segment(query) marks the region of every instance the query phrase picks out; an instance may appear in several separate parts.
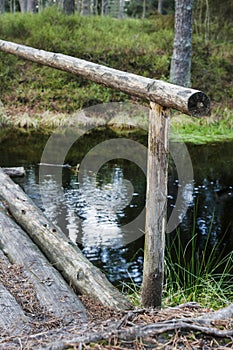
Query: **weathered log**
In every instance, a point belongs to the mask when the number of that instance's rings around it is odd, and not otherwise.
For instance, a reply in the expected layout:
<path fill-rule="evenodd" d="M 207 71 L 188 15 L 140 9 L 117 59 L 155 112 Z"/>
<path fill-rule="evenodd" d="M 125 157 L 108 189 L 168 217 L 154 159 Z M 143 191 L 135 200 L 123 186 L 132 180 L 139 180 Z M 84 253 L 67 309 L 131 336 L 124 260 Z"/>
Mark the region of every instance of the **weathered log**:
<path fill-rule="evenodd" d="M 149 119 L 148 146 L 147 181 L 146 215 L 145 234 L 144 262 L 142 292 L 142 302 L 145 307 L 155 306 L 153 307 L 161 306 L 164 272 L 165 229 L 166 223 L 167 193 L 167 177 L 168 155 L 168 144 L 169 122 L 169 117 L 170 111 L 156 104 L 151 104 L 151 109 Z"/>
<path fill-rule="evenodd" d="M 154 102 L 162 106 L 175 109 L 187 114 L 198 117 L 205 116 L 210 114 L 210 103 L 209 99 L 204 93 L 200 91 L 171 84 L 163 81 L 151 79 L 111 68 L 73 57 L 57 53 L 49 52 L 18 44 L 6 41 L 0 40 L 0 51 L 13 54 L 19 57 L 58 69 L 73 73 L 73 74 L 80 75 L 92 81 L 123 92 L 132 95 Z"/>
<path fill-rule="evenodd" d="M 129 309 L 132 307 L 129 301 L 110 283 L 102 272 L 90 263 L 77 246 L 70 241 L 60 229 L 49 221 L 44 215 L 26 195 L 21 188 L 17 185 L 0 169 L 0 196 L 7 204 L 8 209 L 15 219 L 30 236 L 33 241 L 37 244 L 52 264 L 60 271 L 63 276 L 79 293 L 89 295 L 93 298 L 99 300 L 104 305 L 121 310 L 124 309 Z"/>
<path fill-rule="evenodd" d="M 74 292 L 67 284 L 58 271 L 53 267 L 35 244 L 23 230 L 7 215 L 4 212 L 0 211 L 0 246 L 6 256 L 7 256 L 11 263 L 22 266 L 22 272 L 34 288 L 38 300 L 44 311 L 53 316 L 64 320 L 66 323 L 74 320 L 86 320 L 85 308 Z"/>
<path fill-rule="evenodd" d="M 1 335 L 5 332 L 12 335 L 22 334 L 23 330 L 29 330 L 30 326 L 29 325 L 29 319 L 24 313 L 22 309 L 10 292 L 6 288 L 0 281 L 0 331 Z M 0 249 L 0 261 L 8 265 L 9 261 L 5 257 L 2 251 Z"/>
<path fill-rule="evenodd" d="M 8 176 L 13 177 L 21 177 L 25 176 L 25 169 L 22 167 L 15 167 L 5 168 L 6 167 L 2 168 L 3 170 Z"/>
<path fill-rule="evenodd" d="M 12 335 L 21 334 L 25 328 L 25 326 L 28 331 L 29 329 L 29 325 L 27 317 L 24 313 L 20 306 L 15 299 L 5 287 L 0 283 L 0 332 L 2 336 L 4 332 L 5 332 Z"/>

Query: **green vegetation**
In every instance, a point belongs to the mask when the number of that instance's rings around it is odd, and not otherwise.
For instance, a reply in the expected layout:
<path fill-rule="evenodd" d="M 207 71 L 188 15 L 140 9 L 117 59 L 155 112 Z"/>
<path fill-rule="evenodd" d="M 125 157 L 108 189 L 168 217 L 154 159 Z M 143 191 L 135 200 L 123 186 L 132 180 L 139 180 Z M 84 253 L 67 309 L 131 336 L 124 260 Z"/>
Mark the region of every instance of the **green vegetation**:
<path fill-rule="evenodd" d="M 203 306 L 215 309 L 223 307 L 231 303 L 233 298 L 232 284 L 233 282 L 233 252 L 222 258 L 220 243 L 214 244 L 210 250 L 208 246 L 210 242 L 210 237 L 207 237 L 204 247 L 200 248 L 198 244 L 197 236 L 194 229 L 191 239 L 184 247 L 178 231 L 177 236 L 167 245 L 165 265 L 165 283 L 163 297 L 163 306 L 166 307 L 188 302 L 197 302 Z M 133 283 L 123 285 L 123 291 L 127 290 L 131 302 L 136 306 L 141 306 L 140 294 L 140 287 Z"/>
<path fill-rule="evenodd" d="M 232 302 L 233 294 L 232 288 L 233 276 L 232 266 L 233 260 L 233 252 L 222 258 L 221 248 L 219 243 L 214 244 L 209 252 L 208 245 L 211 237 L 206 238 L 205 246 L 202 249 L 198 244 L 197 236 L 194 231 L 191 238 L 187 244 L 183 248 L 179 231 L 167 251 L 165 284 L 164 295 L 164 303 L 167 305 L 173 305 L 185 302 L 194 301 L 211 308 L 219 308 Z"/>
<path fill-rule="evenodd" d="M 223 108 L 219 107 L 214 109 L 212 116 L 206 118 L 198 119 L 176 113 L 172 119 L 171 135 L 171 139 L 175 141 L 191 142 L 197 144 L 203 144 L 208 142 L 227 141 L 233 141 L 233 111 L 228 108 Z"/>
<path fill-rule="evenodd" d="M 39 14 L 7 14 L 1 15 L 0 28 L 0 38 L 50 51 L 59 52 L 148 77 L 168 80 L 173 43 L 173 15 L 164 16 L 156 15 L 149 19 L 128 19 L 120 20 L 108 17 L 93 16 L 83 17 L 77 14 L 69 16 L 54 8 L 49 8 Z M 76 76 L 50 68 L 19 59 L 8 54 L 0 53 L 1 100 L 5 108 L 0 111 L 1 124 L 11 123 L 25 127 L 45 125 L 45 110 L 52 120 L 50 126 L 54 127 L 68 114 L 72 114 L 78 109 L 104 102 L 131 100 L 138 103 L 135 99 L 118 92 L 90 82 Z M 176 115 L 173 122 L 175 131 L 182 140 L 198 143 L 226 139 L 233 139 L 232 131 L 233 115 L 232 111 L 233 79 L 232 61 L 233 55 L 232 44 L 229 39 L 232 35 L 232 26 L 224 27 L 225 42 L 223 40 L 219 28 L 217 36 L 215 27 L 211 28 L 209 41 L 203 40 L 202 28 L 195 21 L 196 33 L 193 39 L 192 86 L 203 91 L 210 96 L 212 103 L 212 117 L 201 120 Z M 49 112 L 59 114 L 58 123 Z"/>

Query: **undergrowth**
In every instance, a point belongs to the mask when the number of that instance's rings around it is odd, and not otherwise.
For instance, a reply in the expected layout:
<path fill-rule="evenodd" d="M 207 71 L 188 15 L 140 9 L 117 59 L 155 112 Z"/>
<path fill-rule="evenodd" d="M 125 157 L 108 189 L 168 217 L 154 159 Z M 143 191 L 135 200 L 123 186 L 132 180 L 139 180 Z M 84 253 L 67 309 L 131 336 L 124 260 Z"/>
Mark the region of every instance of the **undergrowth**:
<path fill-rule="evenodd" d="M 1 15 L 0 28 L 0 35 L 1 39 L 7 40 L 54 52 L 58 52 L 77 57 L 122 70 L 152 78 L 168 80 L 173 46 L 173 16 L 155 16 L 150 19 L 143 20 L 130 18 L 121 20 L 108 17 L 71 15 L 67 16 L 60 11 L 52 7 L 37 14 L 21 13 Z M 0 53 L 1 99 L 4 104 L 14 112 L 23 109 L 60 112 L 65 113 L 73 113 L 78 109 L 99 103 L 114 101 L 122 101 L 130 98 L 124 94 L 92 83 L 80 77 L 26 61 L 4 53 Z M 207 43 L 198 36 L 194 34 L 193 43 L 192 74 L 192 86 L 205 92 L 215 103 L 219 102 L 223 110 L 231 107 L 233 91 L 232 81 L 233 77 L 232 61 L 233 53 L 229 40 L 225 42 L 215 39 Z"/>
<path fill-rule="evenodd" d="M 209 232 L 205 240 L 204 244 L 201 245 L 195 230 L 196 225 L 194 220 L 190 240 L 184 244 L 179 231 L 171 238 L 167 237 L 165 260 L 165 272 L 163 293 L 162 306 L 167 307 L 189 302 L 196 302 L 205 307 L 216 309 L 223 307 L 233 302 L 233 292 L 232 288 L 233 280 L 233 251 L 224 256 L 221 241 L 213 243 L 211 237 L 211 226 Z M 127 291 L 128 299 L 136 306 L 141 307 L 141 287 L 133 282 L 123 284 L 123 291 Z"/>

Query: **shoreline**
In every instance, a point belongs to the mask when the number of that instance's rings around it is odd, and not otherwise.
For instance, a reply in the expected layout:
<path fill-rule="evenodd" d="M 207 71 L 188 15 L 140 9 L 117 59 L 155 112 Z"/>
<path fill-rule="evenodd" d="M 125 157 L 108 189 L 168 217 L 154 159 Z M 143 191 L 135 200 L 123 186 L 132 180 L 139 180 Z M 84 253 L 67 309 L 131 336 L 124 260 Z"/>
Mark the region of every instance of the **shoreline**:
<path fill-rule="evenodd" d="M 106 119 L 105 114 L 102 118 L 99 114 L 85 112 L 89 109 L 78 110 L 72 114 L 50 111 L 26 110 L 24 111 L 15 109 L 15 115 L 2 104 L 0 106 L 0 127 L 5 128 L 16 129 L 31 132 L 35 131 L 43 133 L 52 132 L 58 128 L 67 127 L 85 127 L 87 130 L 94 127 L 112 127 L 120 133 L 130 129 L 133 131 L 134 127 L 128 127 L 136 124 L 135 130 L 141 128 L 147 130 L 147 120 L 140 115 L 137 115 L 131 118 L 123 113 L 117 117 L 113 115 Z M 233 142 L 233 111 L 227 108 L 216 107 L 213 111 L 211 117 L 197 118 L 188 116 L 175 112 L 171 118 L 171 125 L 170 140 L 176 142 L 182 142 L 196 144 L 203 144 L 221 142 Z"/>

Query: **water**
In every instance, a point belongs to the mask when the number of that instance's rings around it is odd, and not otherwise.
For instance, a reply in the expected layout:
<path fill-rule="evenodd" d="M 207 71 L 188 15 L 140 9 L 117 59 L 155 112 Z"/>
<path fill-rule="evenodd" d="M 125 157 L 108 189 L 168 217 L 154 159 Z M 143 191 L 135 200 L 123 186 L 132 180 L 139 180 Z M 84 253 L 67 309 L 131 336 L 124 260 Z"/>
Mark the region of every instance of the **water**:
<path fill-rule="evenodd" d="M 26 178 L 16 180 L 24 189 L 29 196 L 40 206 L 48 217 L 63 229 L 73 242 L 79 245 L 85 255 L 97 266 L 103 270 L 111 281 L 117 284 L 124 281 L 133 281 L 140 284 L 142 278 L 144 213 L 146 180 L 144 172 L 135 163 L 122 159 L 114 159 L 104 164 L 100 169 L 96 178 L 90 171 L 84 174 L 83 181 L 81 186 L 76 170 L 76 166 L 91 149 L 105 140 L 118 137 L 117 133 L 109 129 L 95 129 L 89 134 L 82 137 L 78 142 L 73 145 L 64 162 L 73 167 L 61 168 L 63 190 L 56 180 L 57 167 L 45 166 L 46 174 L 40 186 L 43 191 L 42 199 L 39 190 L 39 165 L 42 153 L 49 136 L 35 133 L 21 133 L 2 129 L 0 141 L 0 166 L 24 166 L 26 170 Z M 183 194 L 188 210 L 178 228 L 184 246 L 188 243 L 192 235 L 195 216 L 195 230 L 198 249 L 206 246 L 209 253 L 218 242 L 218 250 L 226 254 L 233 250 L 233 143 L 218 143 L 198 146 L 187 145 L 192 162 L 194 173 L 194 180 L 183 189 Z M 168 195 L 168 216 L 170 215 L 175 204 L 177 193 L 181 185 L 178 178 L 177 171 L 171 158 L 169 164 Z M 136 133 L 130 132 L 127 136 L 136 141 L 146 145 L 147 141 L 146 133 Z M 177 230 L 167 234 L 167 244 L 177 236 Z"/>

